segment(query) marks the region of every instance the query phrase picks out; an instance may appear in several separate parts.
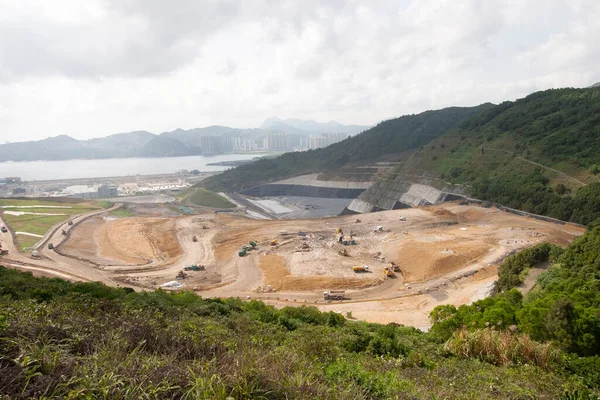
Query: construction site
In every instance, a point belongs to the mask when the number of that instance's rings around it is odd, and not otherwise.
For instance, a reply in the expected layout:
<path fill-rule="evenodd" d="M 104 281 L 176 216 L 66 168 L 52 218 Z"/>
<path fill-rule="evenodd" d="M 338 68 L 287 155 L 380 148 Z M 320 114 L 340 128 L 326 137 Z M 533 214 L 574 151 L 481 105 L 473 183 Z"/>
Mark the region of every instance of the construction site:
<path fill-rule="evenodd" d="M 497 276 L 497 267 L 505 257 L 519 250 L 544 241 L 564 246 L 585 231 L 581 226 L 545 221 L 513 214 L 493 207 L 454 202 L 431 206 L 326 218 L 291 220 L 255 220 L 236 214 L 209 212 L 186 216 L 167 216 L 161 213 L 117 218 L 98 211 L 78 216 L 48 234 L 34 254 L 17 251 L 10 232 L 0 232 L 3 249 L 1 264 L 47 276 L 55 276 L 78 281 L 100 281 L 110 285 L 131 287 L 137 290 L 191 290 L 204 297 L 238 297 L 244 299 L 259 299 L 276 306 L 311 305 L 323 310 L 341 312 L 345 317 L 383 323 L 395 322 L 427 329 L 429 312 L 437 305 L 470 303 L 488 295 Z"/>

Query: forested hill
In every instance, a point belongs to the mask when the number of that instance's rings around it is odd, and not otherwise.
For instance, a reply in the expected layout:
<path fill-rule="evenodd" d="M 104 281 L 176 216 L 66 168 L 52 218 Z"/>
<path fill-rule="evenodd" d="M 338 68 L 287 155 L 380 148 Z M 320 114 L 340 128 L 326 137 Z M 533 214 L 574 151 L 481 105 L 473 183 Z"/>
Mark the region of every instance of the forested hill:
<path fill-rule="evenodd" d="M 335 170 L 347 166 L 367 164 L 385 156 L 413 150 L 458 127 L 463 121 L 492 108 L 492 104 L 487 103 L 474 107 L 453 107 L 440 110 L 428 111 L 415 115 L 409 115 L 385 121 L 360 134 L 325 148 L 303 152 L 288 153 L 273 159 L 263 159 L 223 173 L 205 180 L 200 185 L 212 190 L 236 191 L 264 183 L 310 173 Z"/>
<path fill-rule="evenodd" d="M 463 184 L 468 187 L 472 196 L 527 211 L 586 224 L 600 216 L 600 187 L 598 175 L 600 171 L 600 87 L 584 89 L 558 89 L 538 92 L 514 102 L 505 102 L 461 124 L 460 128 L 436 139 L 412 155 L 410 159 L 396 171 L 399 179 L 417 172 L 427 171 L 430 176 L 436 176 L 446 182 Z"/>

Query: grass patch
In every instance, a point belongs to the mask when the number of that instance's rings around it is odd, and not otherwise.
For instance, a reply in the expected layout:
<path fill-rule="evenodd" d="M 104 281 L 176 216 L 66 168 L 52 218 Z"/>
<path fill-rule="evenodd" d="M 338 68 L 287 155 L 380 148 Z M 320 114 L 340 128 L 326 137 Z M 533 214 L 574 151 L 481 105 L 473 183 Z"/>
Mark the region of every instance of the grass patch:
<path fill-rule="evenodd" d="M 215 208 L 234 208 L 235 204 L 232 203 L 223 197 L 211 191 L 209 191 L 203 188 L 198 188 L 196 192 L 190 197 L 190 201 L 194 204 L 201 206 Z"/>
<path fill-rule="evenodd" d="M 9 198 L 0 198 L 0 206 L 30 206 L 34 205 L 47 206 L 68 206 L 81 205 L 85 204 L 88 205 L 92 205 L 93 203 L 73 198 L 58 198 L 51 200 L 42 200 L 34 198 L 29 199 Z"/>
<path fill-rule="evenodd" d="M 97 200 L 99 201 L 95 201 L 94 204 L 101 208 L 107 209 L 113 206 L 114 204 L 114 203 L 109 201 L 103 200 Z"/>
<path fill-rule="evenodd" d="M 136 215 L 134 212 L 129 209 L 127 204 L 124 204 L 124 205 L 117 209 L 110 212 L 109 215 L 115 217 L 123 218 L 124 217 L 132 217 Z"/>
<path fill-rule="evenodd" d="M 4 214 L 4 218 L 14 231 L 21 231 L 40 235 L 44 235 L 49 228 L 58 223 L 69 218 L 65 215 L 55 216 L 19 215 L 21 216 L 8 215 Z"/>
<path fill-rule="evenodd" d="M 30 235 L 16 235 L 18 244 L 21 251 L 24 251 L 25 248 L 33 247 L 41 238 L 29 236 Z"/>
<path fill-rule="evenodd" d="M 195 189 L 193 188 L 190 188 L 183 190 L 178 193 L 177 193 L 175 197 L 179 199 L 179 201 L 183 202 L 186 200 L 195 193 Z"/>
<path fill-rule="evenodd" d="M 18 199 L 6 198 L 0 200 L 0 206 L 4 206 L 3 211 L 11 211 L 33 213 L 63 214 L 65 215 L 33 215 L 29 214 L 17 215 L 4 214 L 4 218 L 13 231 L 18 232 L 26 232 L 40 235 L 44 235 L 52 226 L 61 222 L 66 221 L 74 216 L 92 211 L 100 208 L 101 204 L 93 202 L 70 199 L 60 199 L 64 201 L 50 201 L 34 199 Z M 17 241 L 20 249 L 30 247 L 37 242 L 39 238 L 23 235 L 17 235 Z M 22 206 L 34 207 L 32 208 L 18 208 Z M 52 208 L 57 207 L 71 207 L 69 208 Z"/>

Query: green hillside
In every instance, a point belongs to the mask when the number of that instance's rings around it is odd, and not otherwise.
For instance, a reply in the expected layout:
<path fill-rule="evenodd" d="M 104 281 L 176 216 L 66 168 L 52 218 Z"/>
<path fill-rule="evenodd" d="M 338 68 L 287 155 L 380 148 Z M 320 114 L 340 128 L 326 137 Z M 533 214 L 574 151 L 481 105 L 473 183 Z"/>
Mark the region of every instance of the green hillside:
<path fill-rule="evenodd" d="M 453 107 L 435 111 L 428 111 L 415 115 L 409 115 L 382 122 L 376 126 L 358 135 L 325 148 L 303 152 L 286 153 L 276 158 L 259 160 L 206 179 L 200 185 L 214 191 L 237 191 L 264 183 L 315 172 L 329 172 L 346 167 L 371 163 L 386 156 L 402 153 L 416 149 L 425 144 L 457 127 L 465 120 L 493 107 L 490 103 L 468 108 Z"/>
<path fill-rule="evenodd" d="M 533 399 L 537 398 L 594 399 L 588 392 L 598 390 L 598 358 L 569 355 L 568 350 L 580 351 L 577 343 L 583 343 L 582 353 L 587 354 L 599 336 L 594 309 L 579 299 L 589 289 L 583 285 L 564 315 L 559 313 L 553 320 L 555 344 L 534 342 L 528 336 L 504 330 L 517 310 L 519 320 L 526 321 L 525 312 L 535 316 L 535 309 L 510 293 L 475 304 L 485 308 L 482 315 L 478 308 L 438 309 L 432 314 L 436 323 L 430 334 L 395 324 L 381 325 L 349 320 L 336 313 L 322 313 L 311 307 L 287 307 L 279 310 L 256 301 L 244 302 L 238 299 L 203 299 L 189 292 L 171 293 L 162 291 L 137 293 L 125 288 L 111 288 L 95 283 L 72 284 L 58 279 L 34 278 L 27 274 L 0 267 L 0 396 L 4 399 L 38 398 L 149 399 L 435 399 Z M 550 279 L 555 288 L 571 279 L 566 254 L 564 267 Z M 496 329 L 485 329 L 483 321 L 496 323 L 499 309 L 510 313 Z M 595 255 L 590 246 L 582 246 L 578 258 L 585 264 L 585 254 Z M 538 307 L 552 311 L 556 308 L 550 300 Z M 567 329 L 569 341 L 563 342 L 560 327 Z M 595 270 L 587 268 L 572 271 L 578 275 Z M 472 320 L 470 332 L 461 327 Z"/>
<path fill-rule="evenodd" d="M 513 102 L 505 102 L 461 124 L 460 128 L 441 136 L 424 146 L 396 171 L 400 177 L 425 171 L 447 182 L 467 185 L 472 196 L 527 211 L 582 223 L 587 223 L 600 216 L 600 179 L 596 176 L 600 171 L 600 88 L 584 89 L 562 89 L 539 92 Z"/>

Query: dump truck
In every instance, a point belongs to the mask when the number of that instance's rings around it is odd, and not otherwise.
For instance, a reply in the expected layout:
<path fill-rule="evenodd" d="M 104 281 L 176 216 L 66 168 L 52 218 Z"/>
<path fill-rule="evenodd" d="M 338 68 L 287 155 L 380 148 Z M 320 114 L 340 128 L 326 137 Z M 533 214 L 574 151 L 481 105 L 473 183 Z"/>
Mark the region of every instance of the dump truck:
<path fill-rule="evenodd" d="M 354 266 L 353 267 L 353 271 L 356 272 L 369 272 L 369 267 L 366 265 L 356 265 Z"/>
<path fill-rule="evenodd" d="M 3 226 L 0 228 L 1 232 L 5 233 L 9 231 L 8 230 L 6 227 L 7 226 Z"/>
<path fill-rule="evenodd" d="M 257 246 L 257 242 L 253 241 L 250 241 L 249 244 L 254 250 Z"/>
<path fill-rule="evenodd" d="M 270 245 L 272 246 L 276 245 L 278 241 L 276 240 L 278 239 L 273 239 L 272 241 L 271 239 Z"/>
<path fill-rule="evenodd" d="M 49 248 L 47 249 L 53 249 L 54 247 L 53 243 L 48 243 L 47 247 Z"/>
<path fill-rule="evenodd" d="M 384 266 L 384 272 L 387 277 L 392 277 L 394 276 L 394 272 L 393 271 L 390 267 L 386 266 L 385 268 Z"/>
<path fill-rule="evenodd" d="M 323 292 L 323 296 L 324 300 L 342 300 L 346 299 L 345 292 L 344 290 L 331 290 L 329 291 L 325 291 Z"/>
<path fill-rule="evenodd" d="M 40 256 L 39 251 L 35 250 L 31 253 L 32 258 L 40 258 Z"/>
<path fill-rule="evenodd" d="M 398 265 L 394 262 L 390 262 L 389 265 L 390 269 L 392 269 L 392 271 L 396 272 L 400 272 L 400 269 Z"/>
<path fill-rule="evenodd" d="M 241 248 L 243 249 L 240 249 L 238 253 L 239 257 L 243 257 L 247 254 L 247 250 L 245 248 Z"/>

